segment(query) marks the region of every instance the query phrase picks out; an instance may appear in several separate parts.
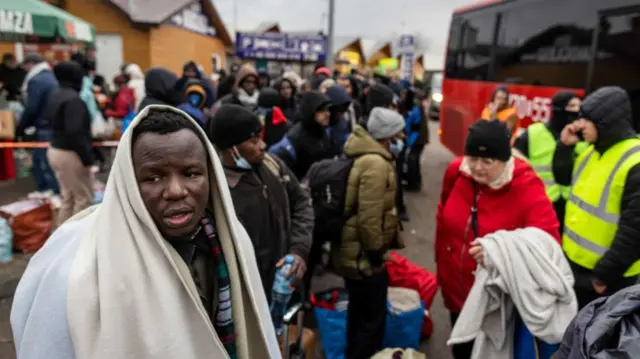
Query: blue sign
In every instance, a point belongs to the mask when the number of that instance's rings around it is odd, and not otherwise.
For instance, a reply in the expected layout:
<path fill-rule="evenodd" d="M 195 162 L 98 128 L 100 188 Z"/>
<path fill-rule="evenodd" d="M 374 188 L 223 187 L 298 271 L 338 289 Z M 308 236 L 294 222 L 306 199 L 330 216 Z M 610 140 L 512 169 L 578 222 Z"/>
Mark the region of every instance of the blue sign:
<path fill-rule="evenodd" d="M 402 35 L 400 39 L 400 51 L 401 57 L 400 70 L 402 79 L 411 81 L 413 77 L 413 65 L 415 53 L 415 39 L 413 35 Z"/>
<path fill-rule="evenodd" d="M 298 35 L 282 33 L 246 33 L 238 32 L 236 36 L 236 53 L 238 57 L 243 58 L 290 61 L 307 61 L 311 62 L 320 61 L 325 61 L 328 47 L 327 37 L 323 35 Z"/>

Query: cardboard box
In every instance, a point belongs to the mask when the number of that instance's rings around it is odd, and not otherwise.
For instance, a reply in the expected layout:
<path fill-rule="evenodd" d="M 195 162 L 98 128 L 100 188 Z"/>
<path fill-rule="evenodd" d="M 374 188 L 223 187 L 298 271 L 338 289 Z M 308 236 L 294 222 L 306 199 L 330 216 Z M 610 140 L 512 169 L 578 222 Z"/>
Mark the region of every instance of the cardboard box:
<path fill-rule="evenodd" d="M 318 339 L 317 333 L 313 330 L 307 328 L 303 328 L 303 331 L 301 343 L 305 351 L 305 359 L 315 359 L 316 346 Z M 294 344 L 297 334 L 297 327 L 293 325 L 289 325 L 289 340 L 290 344 Z M 284 338 L 279 338 L 281 351 L 283 354 L 283 358 L 285 357 L 284 353 L 284 349 L 282 344 Z"/>
<path fill-rule="evenodd" d="M 7 140 L 13 140 L 15 137 L 15 129 L 16 125 L 14 115 L 10 110 L 0 110 L 0 139 Z"/>

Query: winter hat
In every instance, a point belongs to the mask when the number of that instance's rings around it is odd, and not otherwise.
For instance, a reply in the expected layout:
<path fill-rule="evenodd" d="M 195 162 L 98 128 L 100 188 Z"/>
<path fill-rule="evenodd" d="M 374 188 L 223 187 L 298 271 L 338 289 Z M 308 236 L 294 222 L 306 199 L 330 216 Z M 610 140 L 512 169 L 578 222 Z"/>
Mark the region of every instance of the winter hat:
<path fill-rule="evenodd" d="M 404 130 L 405 126 L 404 118 L 396 111 L 380 107 L 376 107 L 371 112 L 367 124 L 368 131 L 372 137 L 378 140 L 390 138 L 396 135 L 400 132 Z"/>
<path fill-rule="evenodd" d="M 22 63 L 25 64 L 31 63 L 32 64 L 38 64 L 44 61 L 44 59 L 40 54 L 36 53 L 30 53 L 26 55 L 25 55 Z"/>
<path fill-rule="evenodd" d="M 393 104 L 394 100 L 394 93 L 392 89 L 385 85 L 381 84 L 377 84 L 371 87 L 370 86 L 367 96 L 367 107 L 370 112 L 376 107 L 381 107 L 388 108 Z"/>
<path fill-rule="evenodd" d="M 505 162 L 511 157 L 510 132 L 506 125 L 502 122 L 498 120 L 479 120 L 470 126 L 465 147 L 465 155 L 472 156 L 495 159 Z"/>
<path fill-rule="evenodd" d="M 262 126 L 258 116 L 241 105 L 229 104 L 227 105 L 222 105 L 208 122 L 206 128 L 207 135 L 212 143 L 219 149 L 226 149 L 240 144 L 252 138 L 260 135 L 262 131 Z"/>

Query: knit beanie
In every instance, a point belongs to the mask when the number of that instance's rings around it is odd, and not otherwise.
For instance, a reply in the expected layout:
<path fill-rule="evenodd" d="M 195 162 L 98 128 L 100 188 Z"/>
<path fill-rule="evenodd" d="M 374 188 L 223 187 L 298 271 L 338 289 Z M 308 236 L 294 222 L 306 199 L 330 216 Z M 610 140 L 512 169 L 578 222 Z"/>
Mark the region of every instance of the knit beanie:
<path fill-rule="evenodd" d="M 376 107 L 381 107 L 388 108 L 393 104 L 394 100 L 394 93 L 392 89 L 385 85 L 381 84 L 377 84 L 371 87 L 370 86 L 367 96 L 367 108 L 370 112 Z"/>
<path fill-rule="evenodd" d="M 479 157 L 495 159 L 505 162 L 511 157 L 510 132 L 507 126 L 502 122 L 498 120 L 479 120 L 470 126 L 465 147 L 465 155 Z"/>
<path fill-rule="evenodd" d="M 371 112 L 367 124 L 368 131 L 373 138 L 379 140 L 385 139 L 393 137 L 405 129 L 405 119 L 396 111 L 380 107 L 376 107 Z"/>
<path fill-rule="evenodd" d="M 252 138 L 260 135 L 262 130 L 262 125 L 257 115 L 242 106 L 233 104 L 229 104 L 221 106 L 207 123 L 206 132 L 209 139 L 218 149 L 226 149 L 240 144 Z"/>

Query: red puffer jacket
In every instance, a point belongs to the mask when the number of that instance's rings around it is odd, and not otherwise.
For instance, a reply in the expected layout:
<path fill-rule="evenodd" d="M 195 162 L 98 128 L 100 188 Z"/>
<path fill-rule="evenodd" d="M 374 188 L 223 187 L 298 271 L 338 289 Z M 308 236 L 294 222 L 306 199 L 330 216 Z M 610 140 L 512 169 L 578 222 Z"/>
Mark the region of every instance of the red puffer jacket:
<path fill-rule="evenodd" d="M 460 169 L 462 158 L 458 158 L 450 164 L 445 174 L 440 202 L 438 206 L 435 248 L 438 280 L 447 309 L 454 313 L 459 313 L 475 280 L 474 274 L 477 263 L 468 252 L 471 244 L 475 239 L 471 224 L 471 210 L 474 193 L 473 179 Z M 482 237 L 500 230 L 510 230 L 529 227 L 539 228 L 549 233 L 560 242 L 559 225 L 552 204 L 546 195 L 543 182 L 529 165 L 516 158 L 512 180 L 499 189 L 493 189 L 486 186 L 477 185 L 477 212 L 478 236 Z"/>

